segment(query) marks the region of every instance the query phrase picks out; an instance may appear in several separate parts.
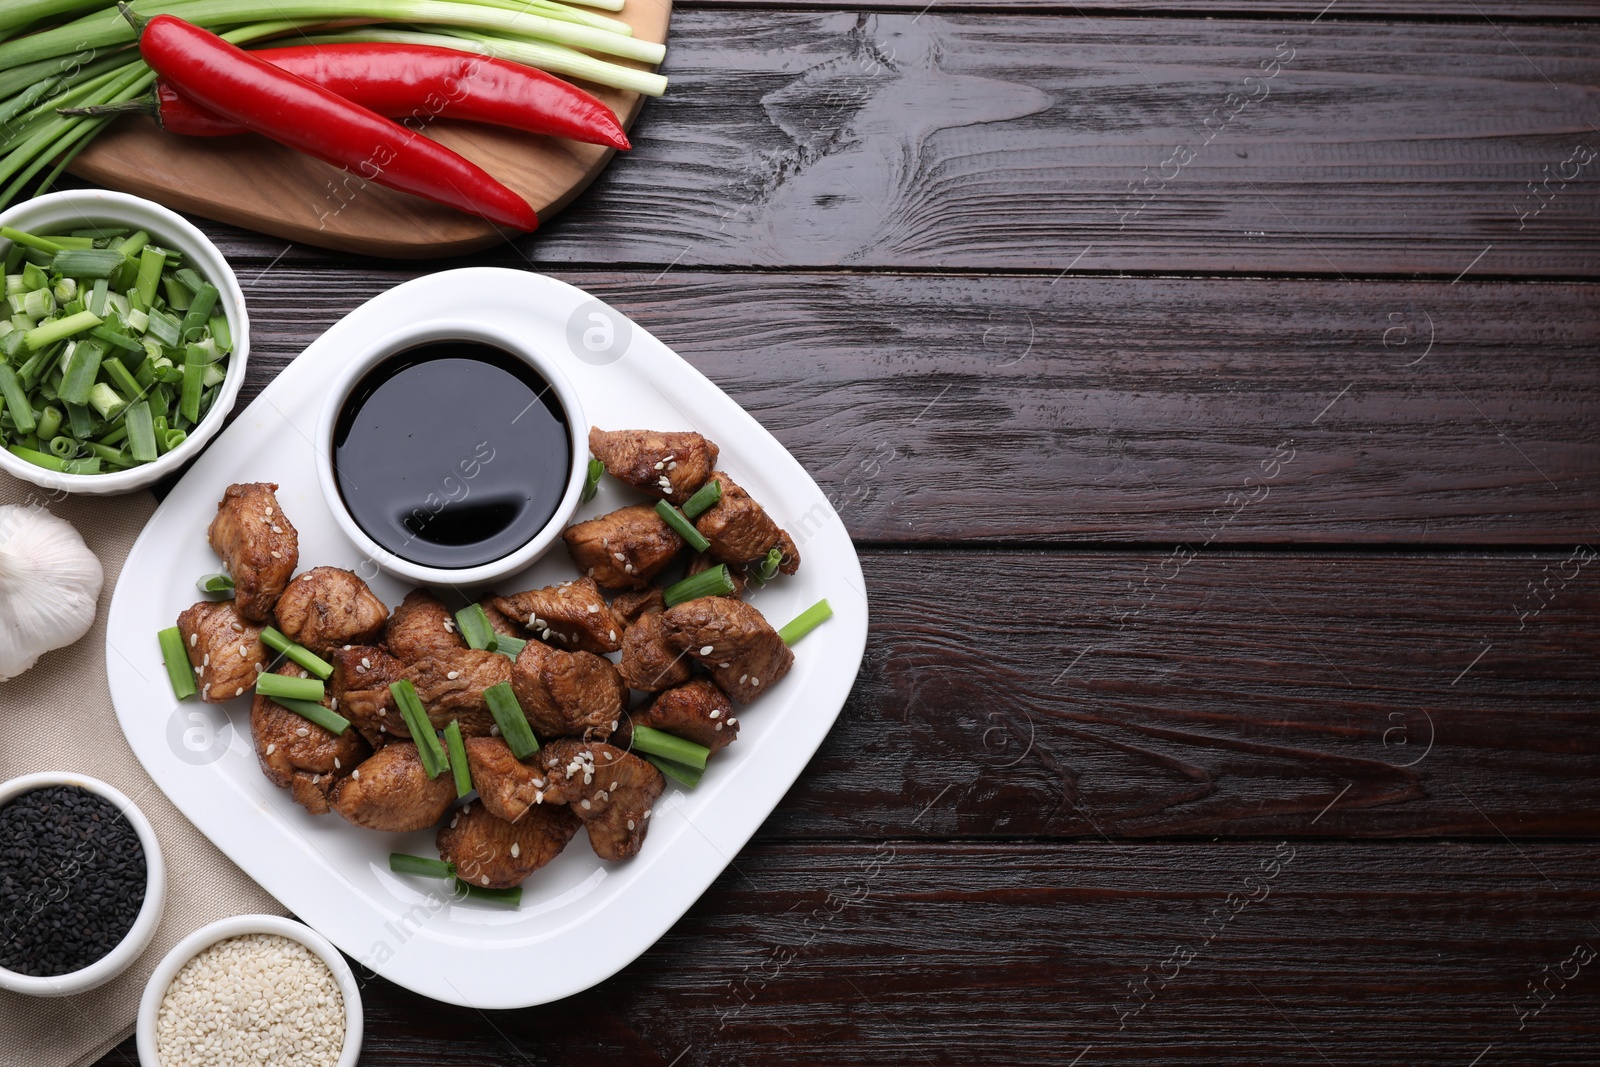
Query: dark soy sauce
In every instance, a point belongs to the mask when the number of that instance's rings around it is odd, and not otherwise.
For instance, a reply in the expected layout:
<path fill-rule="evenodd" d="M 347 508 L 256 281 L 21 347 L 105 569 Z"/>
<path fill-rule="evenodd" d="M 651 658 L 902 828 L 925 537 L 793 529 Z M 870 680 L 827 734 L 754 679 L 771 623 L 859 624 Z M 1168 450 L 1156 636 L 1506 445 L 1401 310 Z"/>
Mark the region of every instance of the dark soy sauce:
<path fill-rule="evenodd" d="M 389 357 L 362 378 L 345 402 L 335 426 L 333 463 L 340 495 L 354 520 L 376 543 L 403 559 L 426 566 L 463 569 L 501 559 L 532 539 L 552 517 L 566 492 L 572 457 L 568 417 L 549 383 L 524 361 L 499 348 L 470 340 L 429 343 Z"/>

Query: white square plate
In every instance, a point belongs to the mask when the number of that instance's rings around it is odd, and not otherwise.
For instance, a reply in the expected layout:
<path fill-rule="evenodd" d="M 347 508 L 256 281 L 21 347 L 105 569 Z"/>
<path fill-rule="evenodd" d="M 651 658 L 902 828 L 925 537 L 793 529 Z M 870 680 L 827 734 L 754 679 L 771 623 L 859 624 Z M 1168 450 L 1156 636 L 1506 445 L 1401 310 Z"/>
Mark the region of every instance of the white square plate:
<path fill-rule="evenodd" d="M 145 769 L 186 816 L 253 879 L 353 958 L 398 984 L 435 999 L 482 1008 L 526 1007 L 577 993 L 611 976 L 654 943 L 724 869 L 794 782 L 842 709 L 864 654 L 868 606 L 858 556 L 822 492 L 794 458 L 733 400 L 649 333 L 579 289 L 531 272 L 474 267 L 440 273 L 395 287 L 352 312 L 298 356 L 209 448 L 158 509 L 124 565 L 110 608 L 107 655 L 111 693 L 122 729 Z M 376 833 L 346 823 L 335 814 L 312 817 L 262 775 L 249 739 L 249 697 L 214 706 L 173 700 L 155 637 L 197 598 L 196 578 L 221 568 L 205 537 L 224 487 L 233 482 L 276 481 L 280 504 L 299 530 L 301 568 L 327 564 L 357 570 L 392 608 L 408 585 L 374 570 L 340 531 L 319 492 L 311 445 L 319 409 L 343 357 L 410 322 L 437 318 L 476 319 L 513 329 L 560 364 L 581 396 L 591 423 L 606 428 L 696 429 L 719 444 L 721 466 L 746 487 L 799 542 L 804 565 L 749 597 L 776 626 L 826 596 L 835 616 L 798 644 L 792 672 L 741 714 L 740 739 L 715 757 L 699 787 L 684 791 L 669 782 L 640 855 L 617 864 L 600 861 L 581 832 L 556 860 L 527 879 L 519 910 L 451 897 L 446 883 L 393 875 L 386 864 L 390 851 L 436 856 L 432 831 L 406 835 Z M 566 580 L 576 572 L 560 543 L 540 561 L 499 587 L 504 593 Z M 576 518 L 604 513 L 640 497 L 606 478 L 599 494 Z"/>

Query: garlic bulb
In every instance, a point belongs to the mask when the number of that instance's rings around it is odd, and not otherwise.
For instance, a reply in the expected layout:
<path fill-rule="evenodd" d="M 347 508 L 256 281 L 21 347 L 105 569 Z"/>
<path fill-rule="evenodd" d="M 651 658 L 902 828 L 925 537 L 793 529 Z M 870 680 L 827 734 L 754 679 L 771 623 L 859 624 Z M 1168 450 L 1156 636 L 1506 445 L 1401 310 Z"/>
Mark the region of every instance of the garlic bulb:
<path fill-rule="evenodd" d="M 43 653 L 78 641 L 93 625 L 104 574 L 100 564 L 73 526 L 39 506 L 0 505 L 0 682 L 8 681 L 30 668 Z"/>

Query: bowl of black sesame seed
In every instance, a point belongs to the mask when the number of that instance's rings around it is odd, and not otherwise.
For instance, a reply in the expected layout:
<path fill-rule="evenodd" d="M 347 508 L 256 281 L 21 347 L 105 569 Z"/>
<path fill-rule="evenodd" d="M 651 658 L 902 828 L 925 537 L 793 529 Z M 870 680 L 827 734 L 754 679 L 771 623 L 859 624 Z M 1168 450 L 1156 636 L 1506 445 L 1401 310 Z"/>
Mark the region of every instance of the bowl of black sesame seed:
<path fill-rule="evenodd" d="M 63 996 L 95 988 L 125 970 L 149 945 L 164 908 L 166 884 L 160 847 L 149 821 L 121 791 L 92 777 L 68 772 L 42 772 L 23 776 L 0 784 L 0 988 L 35 996 Z"/>

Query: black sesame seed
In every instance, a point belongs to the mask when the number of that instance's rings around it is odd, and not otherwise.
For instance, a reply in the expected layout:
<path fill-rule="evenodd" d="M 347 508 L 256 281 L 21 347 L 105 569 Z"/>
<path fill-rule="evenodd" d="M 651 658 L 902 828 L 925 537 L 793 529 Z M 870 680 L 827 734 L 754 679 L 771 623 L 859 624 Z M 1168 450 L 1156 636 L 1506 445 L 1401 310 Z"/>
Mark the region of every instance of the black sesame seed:
<path fill-rule="evenodd" d="M 108 799 L 74 786 L 53 786 L 24 793 L 0 809 L 0 967 L 27 976 L 56 976 L 80 970 L 108 954 L 129 932 L 143 903 L 147 875 L 145 857 L 136 831 Z"/>

